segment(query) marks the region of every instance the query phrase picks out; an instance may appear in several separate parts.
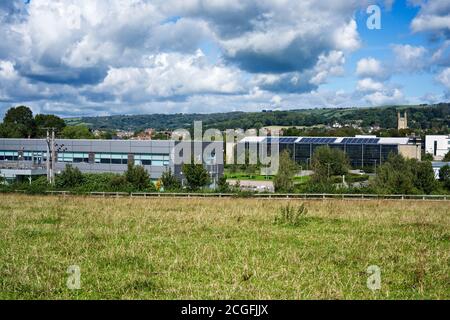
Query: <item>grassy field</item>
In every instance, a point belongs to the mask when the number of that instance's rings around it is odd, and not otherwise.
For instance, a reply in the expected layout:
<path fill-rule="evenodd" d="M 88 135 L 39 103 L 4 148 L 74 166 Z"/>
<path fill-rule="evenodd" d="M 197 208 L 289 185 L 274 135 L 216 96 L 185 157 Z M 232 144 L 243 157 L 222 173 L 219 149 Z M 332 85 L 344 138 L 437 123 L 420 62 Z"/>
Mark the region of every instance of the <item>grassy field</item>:
<path fill-rule="evenodd" d="M 74 197 L 65 198 L 17 195 L 0 195 L 0 299 L 207 299 L 439 299 L 450 299 L 450 204 L 441 202 L 321 201 L 304 202 L 309 211 L 298 226 L 274 222 L 287 202 L 246 199 L 109 199 Z M 67 269 L 70 265 L 79 265 L 81 272 L 81 290 L 69 290 L 65 284 L 68 278 Z M 375 265 L 381 269 L 381 289 L 373 292 L 367 288 L 367 267 Z M 293 206 L 298 207 L 302 202 L 292 201 Z"/>

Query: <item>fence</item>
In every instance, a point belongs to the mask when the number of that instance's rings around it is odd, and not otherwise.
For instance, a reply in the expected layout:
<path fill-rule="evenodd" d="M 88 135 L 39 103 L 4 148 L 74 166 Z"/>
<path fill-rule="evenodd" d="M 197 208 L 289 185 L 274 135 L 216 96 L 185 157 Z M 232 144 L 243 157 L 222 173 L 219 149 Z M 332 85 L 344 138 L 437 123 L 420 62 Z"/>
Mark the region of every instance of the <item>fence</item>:
<path fill-rule="evenodd" d="M 334 200 L 338 199 L 343 200 L 372 200 L 423 201 L 450 201 L 450 195 L 387 195 L 365 194 L 247 194 L 243 195 L 226 193 L 136 193 L 114 192 L 103 192 L 77 193 L 73 193 L 69 191 L 47 191 L 46 194 L 52 195 L 67 196 L 80 195 L 96 197 L 111 198 L 122 198 L 126 197 L 137 198 L 246 198 L 257 199 L 280 200 L 293 200 L 297 199 L 310 200 Z M 18 193 L 24 193 L 24 190 L 17 190 Z"/>

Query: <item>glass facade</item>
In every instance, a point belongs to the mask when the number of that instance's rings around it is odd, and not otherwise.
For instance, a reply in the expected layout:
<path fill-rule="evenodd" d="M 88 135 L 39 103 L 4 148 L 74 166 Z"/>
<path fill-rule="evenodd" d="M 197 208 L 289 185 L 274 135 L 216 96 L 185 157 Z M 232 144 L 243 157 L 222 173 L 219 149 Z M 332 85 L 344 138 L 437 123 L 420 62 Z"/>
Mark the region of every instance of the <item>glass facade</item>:
<path fill-rule="evenodd" d="M 300 164 L 309 164 L 314 153 L 317 148 L 323 146 L 328 146 L 332 148 L 341 150 L 345 152 L 349 158 L 352 167 L 359 168 L 370 166 L 376 166 L 381 164 L 386 161 L 391 153 L 398 154 L 399 150 L 397 145 L 393 145 L 379 144 L 380 139 L 359 139 L 346 138 L 341 143 L 337 143 L 335 138 L 304 138 L 296 142 L 291 143 L 279 141 L 279 146 L 280 154 L 285 150 L 289 150 L 290 153 L 295 161 Z M 264 146 L 270 148 L 270 144 L 263 142 Z"/>

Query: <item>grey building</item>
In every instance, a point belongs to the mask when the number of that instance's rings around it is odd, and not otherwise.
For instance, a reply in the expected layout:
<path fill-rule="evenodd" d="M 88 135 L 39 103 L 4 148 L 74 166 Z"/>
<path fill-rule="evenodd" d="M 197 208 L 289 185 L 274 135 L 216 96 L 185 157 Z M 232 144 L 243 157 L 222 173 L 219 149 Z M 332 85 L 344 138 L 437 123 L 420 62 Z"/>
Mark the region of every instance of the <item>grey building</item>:
<path fill-rule="evenodd" d="M 190 159 L 203 160 L 202 162 L 210 174 L 213 181 L 217 181 L 223 173 L 223 142 L 164 141 L 160 140 L 146 141 L 122 140 L 80 140 L 56 139 L 55 144 L 56 148 L 56 161 L 55 165 L 56 173 L 63 170 L 68 163 L 86 173 L 115 173 L 119 174 L 125 172 L 129 163 L 143 166 L 148 172 L 153 180 L 158 180 L 164 171 L 172 170 L 179 178 L 183 179 L 182 164 Z M 27 177 L 45 174 L 47 155 L 47 143 L 45 139 L 0 139 L 0 174 L 8 179 L 12 179 L 21 176 Z"/>

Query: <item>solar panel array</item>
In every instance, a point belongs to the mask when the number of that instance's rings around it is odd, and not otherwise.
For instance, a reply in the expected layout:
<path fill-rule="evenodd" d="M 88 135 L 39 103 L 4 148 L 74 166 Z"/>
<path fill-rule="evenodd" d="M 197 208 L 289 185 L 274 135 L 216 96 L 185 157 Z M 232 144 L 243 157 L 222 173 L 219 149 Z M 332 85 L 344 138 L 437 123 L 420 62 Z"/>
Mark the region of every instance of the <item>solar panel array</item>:
<path fill-rule="evenodd" d="M 304 143 L 321 144 L 330 144 L 335 143 L 336 139 L 337 138 L 302 138 L 300 141 L 300 143 Z"/>
<path fill-rule="evenodd" d="M 295 143 L 295 141 L 299 138 L 289 137 L 285 137 L 287 138 L 281 137 L 269 137 L 264 141 L 267 143 Z"/>
<path fill-rule="evenodd" d="M 377 143 L 381 140 L 378 138 L 345 138 L 342 140 L 342 144 L 379 144 Z"/>
<path fill-rule="evenodd" d="M 337 143 L 337 138 L 329 137 L 306 137 L 301 139 L 298 143 L 303 144 L 333 144 Z M 380 140 L 379 138 L 344 138 L 339 144 L 378 144 Z M 267 137 L 267 139 L 263 142 L 267 143 L 271 143 L 292 144 L 294 143 L 299 139 L 295 137 Z"/>

